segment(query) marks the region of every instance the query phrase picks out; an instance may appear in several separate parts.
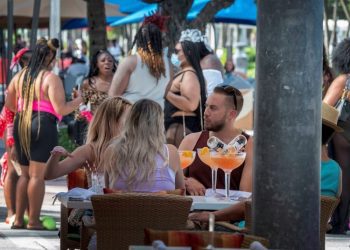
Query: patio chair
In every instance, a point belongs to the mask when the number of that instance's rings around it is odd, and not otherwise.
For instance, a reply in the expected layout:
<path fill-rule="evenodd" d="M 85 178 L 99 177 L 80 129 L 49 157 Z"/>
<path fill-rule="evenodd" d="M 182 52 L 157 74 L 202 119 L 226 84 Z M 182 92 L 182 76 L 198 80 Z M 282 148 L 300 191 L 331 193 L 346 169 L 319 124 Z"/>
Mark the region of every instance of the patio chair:
<path fill-rule="evenodd" d="M 194 249 L 201 249 L 210 245 L 221 248 L 249 248 L 251 243 L 255 241 L 259 242 L 266 247 L 268 247 L 269 243 L 267 239 L 260 237 L 252 235 L 237 233 L 218 232 L 200 231 L 165 231 L 149 229 L 145 229 L 145 245 L 151 245 L 153 241 L 158 240 L 163 241 L 165 245 L 172 247 L 181 247 L 190 246 Z"/>
<path fill-rule="evenodd" d="M 127 249 L 131 245 L 142 245 L 144 241 L 144 228 L 152 228 L 162 230 L 178 230 L 185 229 L 188 216 L 192 202 L 192 198 L 177 195 L 142 193 L 113 193 L 115 194 L 97 195 L 91 198 L 95 216 L 97 237 L 97 250 L 120 249 Z"/>
<path fill-rule="evenodd" d="M 335 209 L 339 202 L 339 198 L 332 197 L 326 196 L 321 196 L 321 200 L 320 221 L 320 249 L 325 249 L 325 235 L 327 231 L 328 223 Z M 244 204 L 246 204 L 245 215 L 245 219 L 247 232 L 251 232 L 252 225 L 251 206 L 251 201 L 248 201 Z"/>

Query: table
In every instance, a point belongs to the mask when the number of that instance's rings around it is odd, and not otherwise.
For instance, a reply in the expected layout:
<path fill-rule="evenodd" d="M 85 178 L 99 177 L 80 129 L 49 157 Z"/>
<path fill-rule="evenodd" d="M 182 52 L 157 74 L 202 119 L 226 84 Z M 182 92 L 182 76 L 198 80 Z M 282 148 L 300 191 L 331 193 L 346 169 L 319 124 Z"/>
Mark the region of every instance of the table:
<path fill-rule="evenodd" d="M 192 198 L 193 202 L 192 201 L 191 211 L 196 210 L 219 210 L 230 206 L 239 202 L 240 201 L 231 200 L 227 200 L 223 198 L 212 197 L 198 196 L 186 196 Z M 65 197 L 61 197 L 63 198 L 58 198 L 58 199 L 64 207 L 69 208 L 89 209 L 93 209 L 92 204 L 90 200 L 78 201 L 73 201 L 69 200 Z"/>

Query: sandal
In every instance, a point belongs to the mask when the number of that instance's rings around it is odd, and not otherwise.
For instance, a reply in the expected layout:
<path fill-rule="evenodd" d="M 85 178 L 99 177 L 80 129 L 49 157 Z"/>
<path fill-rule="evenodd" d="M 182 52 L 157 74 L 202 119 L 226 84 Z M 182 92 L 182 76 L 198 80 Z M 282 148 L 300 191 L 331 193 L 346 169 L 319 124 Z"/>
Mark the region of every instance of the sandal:
<path fill-rule="evenodd" d="M 27 225 L 27 230 L 34 230 L 39 231 L 48 230 L 42 226 L 33 226 Z"/>
<path fill-rule="evenodd" d="M 14 230 L 19 229 L 26 229 L 24 225 L 25 224 L 20 225 L 16 225 L 13 223 L 11 227 L 11 229 L 16 229 Z"/>

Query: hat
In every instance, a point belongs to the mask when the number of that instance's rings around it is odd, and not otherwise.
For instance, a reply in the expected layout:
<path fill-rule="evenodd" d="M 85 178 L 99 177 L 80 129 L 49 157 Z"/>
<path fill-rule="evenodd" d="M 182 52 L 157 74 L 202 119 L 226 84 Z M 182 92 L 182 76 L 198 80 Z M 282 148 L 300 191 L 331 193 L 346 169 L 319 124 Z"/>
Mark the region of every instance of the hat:
<path fill-rule="evenodd" d="M 337 123 L 339 115 L 339 111 L 332 106 L 324 102 L 322 102 L 322 123 L 327 126 L 332 128 L 337 132 L 341 132 L 344 130 L 338 126 L 337 127 Z"/>

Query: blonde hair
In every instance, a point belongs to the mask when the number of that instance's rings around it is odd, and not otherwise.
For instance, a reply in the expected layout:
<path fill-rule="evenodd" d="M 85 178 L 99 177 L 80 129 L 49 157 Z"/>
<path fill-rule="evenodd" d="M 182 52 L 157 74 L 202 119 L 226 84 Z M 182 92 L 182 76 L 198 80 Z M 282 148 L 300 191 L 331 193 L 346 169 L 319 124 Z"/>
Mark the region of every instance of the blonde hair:
<path fill-rule="evenodd" d="M 131 190 L 137 183 L 149 181 L 153 175 L 156 167 L 156 156 L 159 155 L 165 160 L 164 147 L 165 142 L 163 110 L 159 104 L 151 100 L 144 99 L 136 102 L 132 107 L 126 121 L 124 130 L 120 137 L 116 138 L 107 149 L 101 164 L 104 166 L 109 175 L 111 187 L 119 178 L 126 178 L 127 189 Z"/>
<path fill-rule="evenodd" d="M 40 38 L 37 42 L 30 60 L 28 66 L 23 69 L 19 74 L 17 85 L 18 92 L 21 90 L 22 106 L 22 110 L 19 114 L 19 137 L 21 148 L 29 160 L 31 158 L 30 154 L 31 136 L 32 119 L 33 109 L 33 102 L 35 98 L 35 84 L 38 78 L 40 78 L 39 87 L 38 101 L 40 102 L 40 95 L 42 86 L 43 78 L 47 69 L 49 65 L 55 57 L 57 48 L 59 47 L 59 43 L 57 39 L 50 39 L 49 41 L 44 38 Z M 40 111 L 38 111 L 39 117 L 38 119 L 39 121 L 37 136 L 39 135 L 40 127 Z"/>
<path fill-rule="evenodd" d="M 101 160 L 101 156 L 107 147 L 111 139 L 119 134 L 121 130 L 121 118 L 125 112 L 127 108 L 131 106 L 131 103 L 125 99 L 121 97 L 111 97 L 105 99 L 98 107 L 94 115 L 93 119 L 89 125 L 87 135 L 86 144 L 89 144 L 93 147 L 95 163 L 99 163 Z"/>

